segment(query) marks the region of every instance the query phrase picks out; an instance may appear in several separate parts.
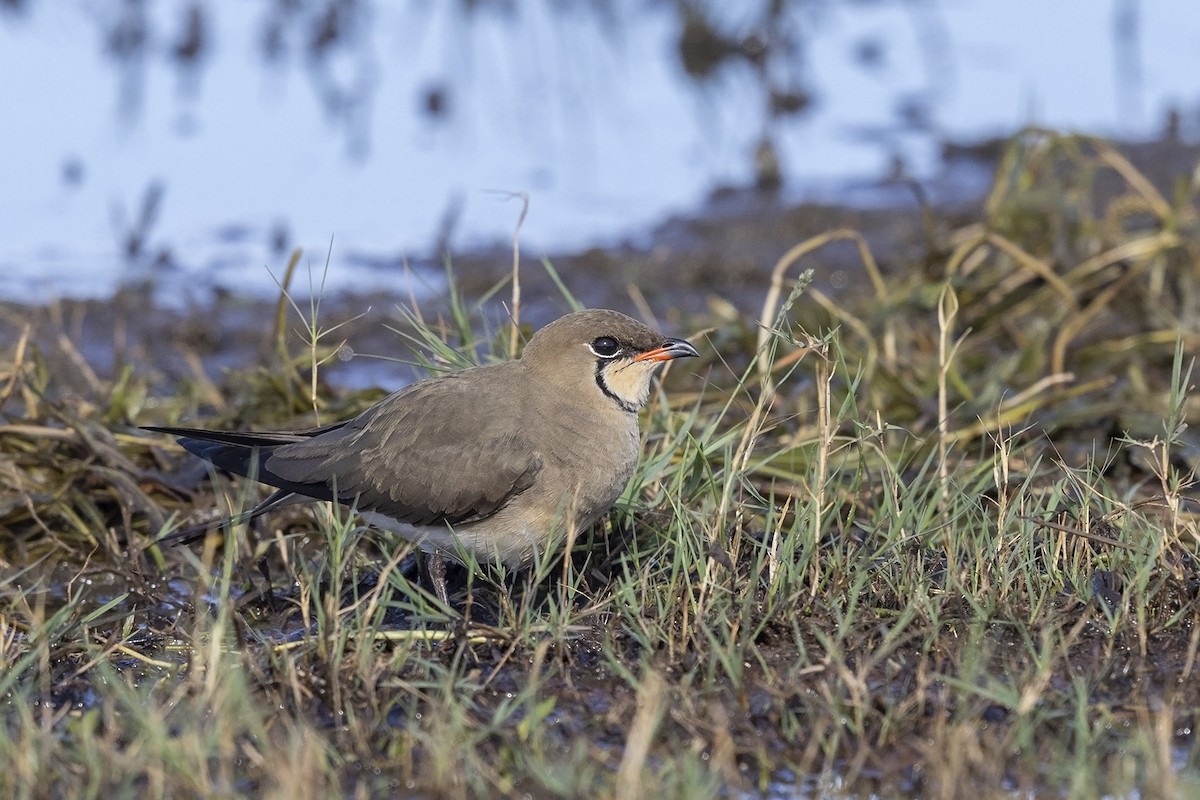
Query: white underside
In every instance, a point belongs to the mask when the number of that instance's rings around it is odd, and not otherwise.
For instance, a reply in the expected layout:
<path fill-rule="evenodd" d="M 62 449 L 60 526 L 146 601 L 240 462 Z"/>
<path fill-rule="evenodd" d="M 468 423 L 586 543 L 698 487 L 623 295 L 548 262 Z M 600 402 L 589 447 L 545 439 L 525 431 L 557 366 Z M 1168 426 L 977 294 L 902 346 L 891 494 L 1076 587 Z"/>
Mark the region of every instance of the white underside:
<path fill-rule="evenodd" d="M 494 528 L 485 522 L 460 526 L 456 529 L 449 526 L 413 526 L 376 512 L 363 511 L 358 514 L 370 524 L 378 529 L 397 534 L 416 545 L 423 551 L 429 553 L 437 552 L 460 563 L 471 557 L 480 562 L 502 562 L 514 568 L 528 563 L 550 543 L 547 536 L 527 529 L 506 532 L 503 536 L 495 535 Z"/>

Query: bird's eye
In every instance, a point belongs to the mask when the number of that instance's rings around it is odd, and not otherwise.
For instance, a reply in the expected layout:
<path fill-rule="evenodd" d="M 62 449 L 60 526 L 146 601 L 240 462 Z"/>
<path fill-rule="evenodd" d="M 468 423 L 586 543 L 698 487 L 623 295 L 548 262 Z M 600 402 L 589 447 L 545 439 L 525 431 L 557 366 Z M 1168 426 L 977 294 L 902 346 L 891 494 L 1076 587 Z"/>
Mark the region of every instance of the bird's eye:
<path fill-rule="evenodd" d="M 617 355 L 620 350 L 620 345 L 614 338 L 606 336 L 602 336 L 591 342 L 589 346 L 590 350 L 597 356 L 603 358 L 611 358 Z"/>

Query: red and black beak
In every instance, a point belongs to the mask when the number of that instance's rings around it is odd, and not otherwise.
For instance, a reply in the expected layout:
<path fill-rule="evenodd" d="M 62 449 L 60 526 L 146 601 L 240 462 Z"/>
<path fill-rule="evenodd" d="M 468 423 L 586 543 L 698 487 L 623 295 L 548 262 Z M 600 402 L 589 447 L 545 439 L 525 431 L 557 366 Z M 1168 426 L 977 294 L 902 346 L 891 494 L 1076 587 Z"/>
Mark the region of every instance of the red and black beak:
<path fill-rule="evenodd" d="M 661 346 L 645 351 L 634 357 L 633 362 L 643 362 L 647 361 L 662 362 L 682 357 L 698 357 L 699 353 L 691 343 L 683 339 L 673 338 L 668 338 Z"/>

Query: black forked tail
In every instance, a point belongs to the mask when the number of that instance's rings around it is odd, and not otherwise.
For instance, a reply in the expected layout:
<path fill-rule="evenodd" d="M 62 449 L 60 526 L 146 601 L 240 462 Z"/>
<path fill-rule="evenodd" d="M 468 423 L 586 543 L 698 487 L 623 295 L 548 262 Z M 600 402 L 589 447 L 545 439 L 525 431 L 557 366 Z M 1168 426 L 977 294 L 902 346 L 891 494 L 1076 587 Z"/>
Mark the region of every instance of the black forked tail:
<path fill-rule="evenodd" d="M 238 524 L 251 520 L 279 506 L 294 500 L 296 495 L 314 499 L 330 501 L 335 499 L 331 487 L 323 483 L 294 483 L 273 473 L 263 465 L 276 447 L 306 440 L 335 426 L 299 433 L 278 433 L 228 432 L 191 428 L 147 426 L 144 430 L 175 435 L 179 444 L 193 454 L 232 474 L 250 478 L 280 489 L 253 509 L 229 520 L 217 520 L 208 524 L 192 526 L 171 533 L 157 540 L 159 544 L 167 543 L 179 545 L 191 544 L 204 538 L 211 529 L 224 523 Z"/>

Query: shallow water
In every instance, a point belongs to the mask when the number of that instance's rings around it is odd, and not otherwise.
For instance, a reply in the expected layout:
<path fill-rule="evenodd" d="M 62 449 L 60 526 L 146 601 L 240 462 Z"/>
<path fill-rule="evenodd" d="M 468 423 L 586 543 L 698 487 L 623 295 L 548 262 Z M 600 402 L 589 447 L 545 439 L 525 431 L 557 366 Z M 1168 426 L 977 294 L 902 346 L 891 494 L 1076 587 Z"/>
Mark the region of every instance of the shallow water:
<path fill-rule="evenodd" d="M 770 184 L 775 160 L 783 201 L 817 198 L 862 206 L 907 202 L 907 193 L 879 186 L 884 175 L 912 175 L 952 194 L 977 193 L 983 185 L 976 171 L 946 173 L 941 142 L 1007 132 L 1029 122 L 1142 139 L 1157 134 L 1170 107 L 1185 138 L 1200 131 L 1194 104 L 1200 93 L 1199 23 L 1186 0 L 1095 4 L 1092 0 L 929 3 L 785 3 L 774 17 L 765 2 L 732 6 L 702 27 L 672 3 L 589 3 L 584 11 L 553 3 L 406 4 L 301 2 L 284 4 L 50 3 L 31 0 L 0 6 L 0 75 L 0 107 L 18 110 L 0 130 L 0 219 L 0 298 L 30 300 L 109 295 L 117 285 L 154 280 L 162 303 L 206 302 L 219 287 L 273 296 L 288 251 L 298 244 L 317 273 L 330 253 L 329 290 L 438 292 L 443 286 L 435 269 L 412 281 L 406 266 L 510 240 L 521 214 L 520 192 L 531 200 L 520 234 L 527 254 L 644 239 L 668 214 L 700 211 L 715 188 Z"/>

